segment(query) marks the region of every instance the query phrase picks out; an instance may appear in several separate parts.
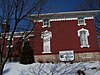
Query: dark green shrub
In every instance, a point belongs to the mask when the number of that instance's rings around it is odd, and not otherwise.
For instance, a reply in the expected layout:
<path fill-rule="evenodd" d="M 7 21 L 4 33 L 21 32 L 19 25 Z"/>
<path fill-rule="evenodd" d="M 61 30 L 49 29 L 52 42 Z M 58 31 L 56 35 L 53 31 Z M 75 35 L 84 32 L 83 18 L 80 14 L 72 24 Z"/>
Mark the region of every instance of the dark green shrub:
<path fill-rule="evenodd" d="M 30 46 L 29 41 L 25 41 L 24 45 L 21 50 L 20 55 L 20 63 L 23 64 L 32 64 L 34 62 L 33 51 L 32 51 Z"/>

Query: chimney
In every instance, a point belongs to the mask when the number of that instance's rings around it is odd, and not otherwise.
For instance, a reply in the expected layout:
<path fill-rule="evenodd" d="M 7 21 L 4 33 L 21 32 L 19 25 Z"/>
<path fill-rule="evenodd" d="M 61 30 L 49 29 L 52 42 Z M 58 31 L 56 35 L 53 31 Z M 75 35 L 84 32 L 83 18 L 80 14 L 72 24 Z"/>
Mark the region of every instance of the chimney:
<path fill-rule="evenodd" d="M 9 32 L 10 28 L 10 26 L 7 20 L 4 20 L 3 24 L 2 22 L 2 33 L 7 32 Z"/>

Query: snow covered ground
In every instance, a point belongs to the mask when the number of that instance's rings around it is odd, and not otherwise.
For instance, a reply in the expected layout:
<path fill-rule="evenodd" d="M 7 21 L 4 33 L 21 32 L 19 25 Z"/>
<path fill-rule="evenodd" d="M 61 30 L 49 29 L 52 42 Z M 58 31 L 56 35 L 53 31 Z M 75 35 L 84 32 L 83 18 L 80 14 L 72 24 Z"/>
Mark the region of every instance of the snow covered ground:
<path fill-rule="evenodd" d="M 100 75 L 100 62 L 96 61 L 97 62 L 86 62 L 84 63 L 82 62 L 70 64 L 68 63 L 64 64 L 66 63 L 59 63 L 55 64 L 49 63 L 39 64 L 41 63 L 35 63 L 28 65 L 24 65 L 20 64 L 17 62 L 12 62 L 8 63 L 5 65 L 3 75 L 78 75 L 76 74 L 78 70 L 81 70 L 85 72 L 86 74 L 87 75 Z"/>

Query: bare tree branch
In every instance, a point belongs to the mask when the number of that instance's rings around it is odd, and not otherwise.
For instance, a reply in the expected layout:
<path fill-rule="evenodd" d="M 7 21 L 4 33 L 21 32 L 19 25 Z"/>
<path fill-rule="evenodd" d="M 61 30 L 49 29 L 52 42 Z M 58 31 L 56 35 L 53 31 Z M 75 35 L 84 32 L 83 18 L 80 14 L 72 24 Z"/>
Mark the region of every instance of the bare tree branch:
<path fill-rule="evenodd" d="M 6 51 L 6 55 L 4 60 L 2 62 L 4 48 L 5 46 L 5 38 L 7 33 L 10 33 L 5 31 L 8 29 L 5 29 L 3 34 L 2 35 L 2 41 L 0 53 L 0 59 L 1 59 L 0 63 L 1 63 L 0 67 L 0 71 L 1 71 L 0 75 L 2 75 L 3 70 L 4 66 L 8 59 L 12 51 L 14 51 L 14 50 L 18 44 L 23 42 L 25 38 L 27 38 L 27 37 L 33 30 L 35 23 L 34 24 L 31 29 L 30 32 L 24 32 L 25 34 L 21 34 L 23 35 L 21 36 L 22 37 L 25 35 L 23 40 L 23 38 L 21 38 L 19 38 L 19 39 L 13 47 L 11 49 L 12 39 L 16 30 L 19 26 L 21 23 L 21 22 L 26 20 L 27 22 L 27 24 L 24 24 L 28 26 L 33 23 L 30 22 L 34 22 L 29 20 L 31 20 L 29 16 L 28 18 L 29 14 L 35 13 L 40 14 L 40 13 L 44 6 L 47 0 L 30 0 L 32 1 L 28 0 L 1 0 L 0 3 L 1 8 L 0 9 L 1 10 L 0 15 L 0 20 L 1 24 L 4 20 L 10 21 L 9 22 L 10 27 L 12 27 L 12 29 L 9 36 L 11 38 L 8 40 L 8 44 L 7 44 L 8 46 Z M 22 29 L 25 29 L 21 27 L 19 27 Z M 0 25 L 0 26 L 4 26 L 2 25 Z M 26 28 L 25 30 L 27 30 Z M 27 18 L 29 19 L 26 19 Z"/>

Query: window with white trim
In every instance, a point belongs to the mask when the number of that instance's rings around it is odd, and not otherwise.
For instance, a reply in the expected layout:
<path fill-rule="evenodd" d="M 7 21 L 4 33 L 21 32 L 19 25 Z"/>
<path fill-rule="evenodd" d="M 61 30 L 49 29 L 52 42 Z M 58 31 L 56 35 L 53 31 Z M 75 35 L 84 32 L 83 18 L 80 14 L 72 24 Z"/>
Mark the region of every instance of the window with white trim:
<path fill-rule="evenodd" d="M 41 38 L 43 39 L 43 52 L 41 53 L 51 53 L 50 40 L 51 37 L 52 39 L 52 33 L 50 31 L 46 30 L 47 31 L 43 31 L 41 34 Z"/>
<path fill-rule="evenodd" d="M 14 38 L 11 39 L 11 43 L 10 47 L 13 47 L 13 42 Z M 8 36 L 7 40 L 9 41 L 10 40 L 10 36 Z M 9 45 L 5 46 L 8 47 L 8 46 Z"/>
<path fill-rule="evenodd" d="M 87 29 L 81 28 L 83 29 L 78 30 L 78 35 L 80 38 L 80 44 L 81 46 L 80 45 L 81 48 L 88 47 L 89 49 L 90 46 L 88 42 L 89 31 Z"/>
<path fill-rule="evenodd" d="M 29 39 L 30 35 L 27 36 L 23 35 L 23 41 L 22 46 L 24 46 L 25 42 L 31 40 Z"/>
<path fill-rule="evenodd" d="M 78 25 L 81 26 L 82 24 L 82 26 L 86 25 L 84 17 L 79 17 L 78 20 Z"/>
<path fill-rule="evenodd" d="M 43 22 L 43 27 L 42 25 L 43 29 L 45 27 L 50 27 L 50 20 L 48 19 L 44 19 Z"/>

